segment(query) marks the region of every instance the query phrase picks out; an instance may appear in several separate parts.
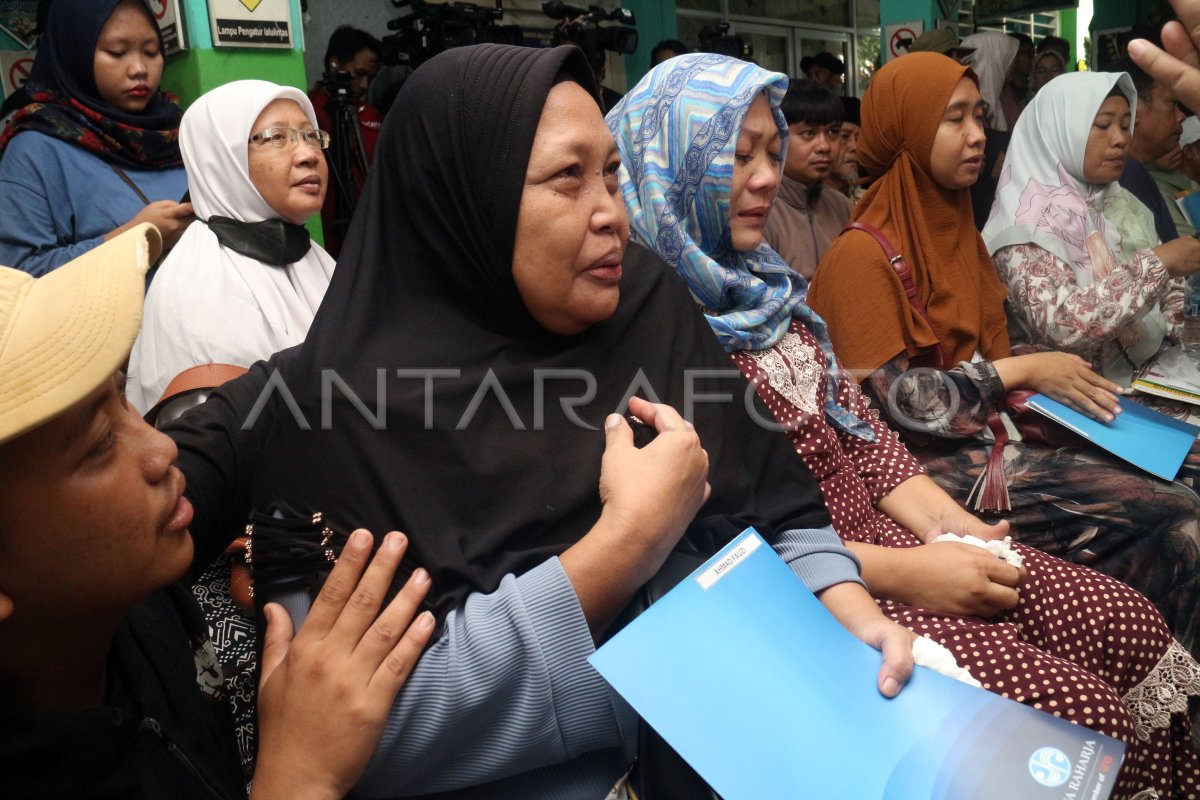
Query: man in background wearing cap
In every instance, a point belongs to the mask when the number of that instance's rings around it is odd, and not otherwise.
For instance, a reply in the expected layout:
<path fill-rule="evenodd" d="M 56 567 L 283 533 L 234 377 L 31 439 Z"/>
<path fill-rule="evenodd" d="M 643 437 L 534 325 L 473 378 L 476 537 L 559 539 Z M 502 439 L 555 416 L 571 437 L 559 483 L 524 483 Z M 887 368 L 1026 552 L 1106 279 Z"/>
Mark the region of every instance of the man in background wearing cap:
<path fill-rule="evenodd" d="M 1176 201 L 1189 194 L 1200 191 L 1200 185 L 1184 171 L 1185 150 L 1191 149 L 1193 171 L 1196 164 L 1195 159 L 1200 153 L 1200 120 L 1193 116 L 1184 120 L 1182 133 L 1178 145 L 1165 155 L 1146 165 L 1147 171 L 1162 194 L 1179 236 L 1197 237 L 1197 230 Z"/>
<path fill-rule="evenodd" d="M 923 33 L 915 39 L 914 43 L 910 46 L 908 52 L 935 52 L 940 53 L 960 62 L 967 56 L 974 52 L 974 48 L 962 46 L 957 35 L 950 28 L 938 28 Z"/>
<path fill-rule="evenodd" d="M 836 95 L 841 93 L 843 87 L 846 68 L 841 59 L 826 51 L 821 51 L 814 56 L 802 58 L 800 66 L 808 79 L 828 88 Z"/>
<path fill-rule="evenodd" d="M 122 367 L 140 325 L 145 270 L 162 248 L 157 229 L 142 224 L 42 278 L 0 267 L 0 697 L 0 796 L 27 798 L 245 798 L 245 786 L 221 692 L 221 676 L 198 607 L 180 580 L 191 566 L 223 548 L 225 542 L 193 542 L 188 530 L 192 514 L 171 440 L 146 424 L 124 401 Z M 393 532 L 368 568 L 371 536 L 359 531 L 347 545 L 301 630 L 296 635 L 284 610 L 268 605 L 259 700 L 260 748 L 252 798 L 333 798 L 348 792 L 370 757 L 386 713 L 434 628 L 426 613 L 408 626 L 428 584 L 413 579 L 376 620 L 381 598 L 404 551 L 404 538 Z"/>

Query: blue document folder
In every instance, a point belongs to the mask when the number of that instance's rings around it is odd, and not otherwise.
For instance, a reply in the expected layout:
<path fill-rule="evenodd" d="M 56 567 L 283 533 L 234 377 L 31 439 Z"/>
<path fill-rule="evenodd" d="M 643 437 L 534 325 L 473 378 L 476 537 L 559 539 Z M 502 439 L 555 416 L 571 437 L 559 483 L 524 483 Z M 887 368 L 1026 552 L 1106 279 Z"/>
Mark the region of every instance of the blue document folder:
<path fill-rule="evenodd" d="M 725 800 L 1051 800 L 1108 798 L 1125 752 L 1121 742 L 919 667 L 898 697 L 888 700 L 875 689 L 881 654 L 848 634 L 754 530 L 750 528 L 592 655 L 591 663 Z"/>
<path fill-rule="evenodd" d="M 1099 422 L 1041 394 L 1035 394 L 1026 401 L 1026 405 L 1061 424 L 1122 459 L 1150 473 L 1166 480 L 1174 480 L 1200 430 L 1197 426 L 1175 419 L 1131 400 L 1120 400 L 1122 411 L 1112 423 Z"/>

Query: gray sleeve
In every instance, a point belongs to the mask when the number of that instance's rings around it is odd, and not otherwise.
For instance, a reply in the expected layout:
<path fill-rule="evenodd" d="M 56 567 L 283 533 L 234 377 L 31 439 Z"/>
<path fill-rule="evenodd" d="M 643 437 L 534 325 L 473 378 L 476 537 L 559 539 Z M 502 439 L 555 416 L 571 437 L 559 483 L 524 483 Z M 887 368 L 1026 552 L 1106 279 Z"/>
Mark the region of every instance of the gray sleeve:
<path fill-rule="evenodd" d="M 847 549 L 831 526 L 815 529 L 793 529 L 782 532 L 771 542 L 772 546 L 814 595 L 836 584 L 850 581 L 865 585 L 860 576 L 861 566 L 856 556 Z"/>
<path fill-rule="evenodd" d="M 474 785 L 549 764 L 567 761 L 594 749 L 616 747 L 631 736 L 636 719 L 586 660 L 596 648 L 572 586 L 557 558 L 552 558 L 520 577 L 506 576 L 495 593 L 470 595 L 463 607 L 448 614 L 442 635 L 423 655 L 395 703 L 371 761 L 356 788 L 365 796 L 408 796 Z M 278 598 L 294 614 L 294 604 Z"/>

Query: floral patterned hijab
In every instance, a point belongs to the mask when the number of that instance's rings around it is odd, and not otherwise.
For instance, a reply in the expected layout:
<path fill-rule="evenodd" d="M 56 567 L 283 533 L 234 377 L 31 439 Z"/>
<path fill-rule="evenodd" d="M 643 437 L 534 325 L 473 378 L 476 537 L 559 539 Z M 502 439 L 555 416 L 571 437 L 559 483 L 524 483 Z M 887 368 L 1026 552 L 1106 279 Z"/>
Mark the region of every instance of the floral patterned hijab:
<path fill-rule="evenodd" d="M 870 427 L 835 401 L 841 378 L 824 321 L 806 305 L 807 282 L 764 242 L 750 252 L 733 249 L 729 225 L 731 188 L 738 134 L 753 100 L 765 93 L 786 146 L 787 128 L 780 106 L 788 84 L 787 77 L 730 57 L 713 54 L 689 54 L 670 59 L 649 72 L 606 116 L 621 153 L 620 181 L 635 240 L 653 249 L 684 278 L 696 300 L 705 308 L 708 322 L 726 351 L 769 349 L 782 339 L 793 318 L 800 320 L 820 343 L 830 377 L 824 405 L 827 416 L 840 428 L 868 440 L 874 439 Z"/>
<path fill-rule="evenodd" d="M 981 234 L 991 255 L 1009 245 L 1034 243 L 1073 266 L 1078 283 L 1085 286 L 1108 275 L 1117 261 L 1127 260 L 1135 251 L 1158 244 L 1151 217 L 1117 184 L 1090 184 L 1083 176 L 1084 155 L 1093 120 L 1114 86 L 1129 100 L 1131 114 L 1136 110 L 1136 91 L 1126 73 L 1079 72 L 1060 75 L 1040 90 L 1015 126 L 992 212 Z"/>

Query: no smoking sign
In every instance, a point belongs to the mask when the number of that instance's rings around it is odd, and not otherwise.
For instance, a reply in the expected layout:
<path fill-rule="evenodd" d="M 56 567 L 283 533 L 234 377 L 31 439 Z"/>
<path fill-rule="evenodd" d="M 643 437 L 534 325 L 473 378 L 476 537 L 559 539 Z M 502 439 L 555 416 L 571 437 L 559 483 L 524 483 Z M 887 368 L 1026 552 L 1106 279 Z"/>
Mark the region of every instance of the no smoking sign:
<path fill-rule="evenodd" d="M 33 51 L 15 50 L 0 50 L 0 73 L 3 77 L 3 93 L 6 97 L 23 87 L 32 69 L 35 55 Z"/>

